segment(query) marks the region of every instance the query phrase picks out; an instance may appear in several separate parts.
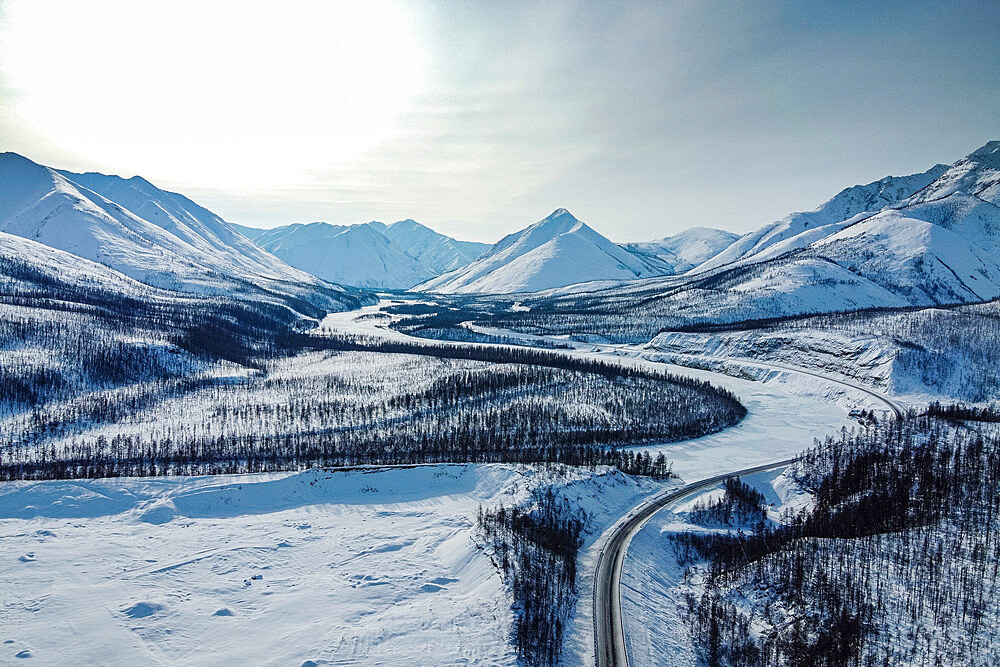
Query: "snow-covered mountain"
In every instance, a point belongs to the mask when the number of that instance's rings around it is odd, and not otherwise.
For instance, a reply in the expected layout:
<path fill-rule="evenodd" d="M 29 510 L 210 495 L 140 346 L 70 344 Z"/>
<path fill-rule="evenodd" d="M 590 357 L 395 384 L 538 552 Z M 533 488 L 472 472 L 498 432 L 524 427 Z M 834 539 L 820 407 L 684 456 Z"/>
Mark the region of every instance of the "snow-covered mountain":
<path fill-rule="evenodd" d="M 473 261 L 489 248 L 487 244 L 459 241 L 435 231 L 408 218 L 390 225 L 376 221 L 353 225 L 334 225 L 324 222 L 285 225 L 268 230 L 238 226 L 239 231 L 263 248 L 291 265 L 330 281 L 367 288 L 405 289 Z"/>
<path fill-rule="evenodd" d="M 117 296 L 123 299 L 131 297 L 151 301 L 157 294 L 182 298 L 186 295 L 155 288 L 137 281 L 107 266 L 20 236 L 0 232 L 0 285 L 5 293 L 22 293 L 29 288 L 41 283 L 54 285 L 53 294 L 88 290 Z"/>
<path fill-rule="evenodd" d="M 785 264 L 809 258 L 826 260 L 889 292 L 912 306 L 981 301 L 1000 297 L 1000 143 L 994 140 L 950 166 L 936 165 L 924 173 L 901 177 L 889 177 L 867 185 L 848 188 L 810 213 L 796 213 L 741 238 L 720 254 L 698 267 L 695 271 L 705 276 L 718 266 L 735 273 L 739 267 L 768 261 Z M 892 305 L 879 302 L 870 306 Z"/>
<path fill-rule="evenodd" d="M 579 313 L 591 309 L 622 312 L 618 328 L 641 317 L 661 328 L 695 323 L 749 320 L 858 309 L 969 303 L 1000 298 L 1000 142 L 990 142 L 949 167 L 938 165 L 921 174 L 905 177 L 890 177 L 865 186 L 850 187 L 810 213 L 796 213 L 739 239 L 723 252 L 683 276 L 661 277 L 618 285 L 548 292 L 533 297 L 542 310 Z"/>
<path fill-rule="evenodd" d="M 634 254 L 607 239 L 576 218 L 565 209 L 560 208 L 542 220 L 520 231 L 504 237 L 482 257 L 469 265 L 423 283 L 415 288 L 421 291 L 447 293 L 507 293 L 536 291 L 594 280 L 630 280 L 669 273 L 669 268 L 659 258 Z"/>
<path fill-rule="evenodd" d="M 657 256 L 672 267 L 675 274 L 684 273 L 693 268 L 716 256 L 740 238 L 738 234 L 723 230 L 703 227 L 693 227 L 675 235 L 648 242 L 631 243 L 624 246 L 631 252 Z"/>
<path fill-rule="evenodd" d="M 703 271 L 739 261 L 753 260 L 758 261 L 803 247 L 816 240 L 833 233 L 858 219 L 899 203 L 931 184 L 949 168 L 945 165 L 939 164 L 924 172 L 903 177 L 889 176 L 866 185 L 856 185 L 845 189 L 812 211 L 792 213 L 782 219 L 741 237 L 719 253 L 705 260 L 697 269 Z"/>
<path fill-rule="evenodd" d="M 334 225 L 323 222 L 305 224 L 294 224 L 267 230 L 240 229 L 246 234 L 251 235 L 258 245 L 291 265 L 332 282 L 369 288 L 405 289 L 437 275 L 419 261 L 399 248 L 383 235 L 376 224 Z"/>
<path fill-rule="evenodd" d="M 12 152 L 0 154 L 0 231 L 27 238 L 110 267 L 142 283 L 161 288 L 205 294 L 245 296 L 301 310 L 305 305 L 329 312 L 355 306 L 371 297 L 323 281 L 292 267 L 255 246 L 216 215 L 180 195 L 161 190 L 139 177 L 128 179 L 94 173 L 80 174 L 48 168 Z"/>
<path fill-rule="evenodd" d="M 437 276 L 464 266 L 478 259 L 490 249 L 490 244 L 477 242 L 460 241 L 435 231 L 411 219 L 406 219 L 384 227 L 382 233 L 394 244 L 419 261 Z"/>
<path fill-rule="evenodd" d="M 901 296 L 914 306 L 987 300 L 1000 297 L 1000 148 L 1000 142 L 991 142 L 957 162 L 928 184 L 900 202 L 859 220 L 809 244 L 801 253 L 827 259 Z"/>

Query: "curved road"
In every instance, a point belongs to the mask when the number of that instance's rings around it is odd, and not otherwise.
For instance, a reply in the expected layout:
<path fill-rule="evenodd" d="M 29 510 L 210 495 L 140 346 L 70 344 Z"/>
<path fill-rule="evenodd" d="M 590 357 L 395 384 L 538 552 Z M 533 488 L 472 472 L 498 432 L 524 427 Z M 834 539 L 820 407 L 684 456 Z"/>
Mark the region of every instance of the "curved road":
<path fill-rule="evenodd" d="M 782 467 L 791 463 L 795 459 L 787 459 L 708 478 L 665 493 L 650 500 L 631 512 L 608 539 L 599 557 L 595 574 L 593 613 L 594 623 L 596 664 L 600 666 L 623 666 L 628 664 L 621 613 L 620 594 L 620 580 L 627 548 L 633 535 L 651 518 L 662 509 L 695 493 L 718 484 L 730 477 L 755 473 Z"/>
<path fill-rule="evenodd" d="M 730 477 L 755 473 L 782 467 L 791 463 L 795 459 L 785 459 L 708 478 L 662 494 L 635 508 L 612 532 L 601 551 L 595 572 L 593 609 L 596 664 L 603 667 L 628 665 L 628 659 L 621 612 L 620 583 L 624 561 L 631 538 L 655 514 L 666 507 L 692 494 L 720 483 Z M 798 367 L 750 362 L 752 365 L 806 374 L 851 387 L 862 392 L 884 404 L 900 419 L 905 415 L 902 406 L 883 395 L 857 384 Z"/>
<path fill-rule="evenodd" d="M 577 352 L 581 352 L 590 347 L 599 353 L 609 349 L 627 353 L 661 355 L 670 358 L 669 364 L 682 367 L 686 365 L 677 357 L 689 357 L 693 360 L 700 359 L 722 363 L 727 363 L 769 370 L 791 372 L 814 377 L 858 391 L 884 405 L 898 418 L 902 419 L 906 411 L 903 406 L 884 395 L 846 377 L 836 376 L 807 368 L 788 364 L 766 362 L 740 357 L 715 357 L 679 354 L 673 354 L 652 348 L 646 348 L 641 345 L 588 343 L 581 343 L 556 337 L 536 334 L 524 334 L 515 331 L 478 325 L 471 322 L 466 322 L 462 325 L 475 332 L 494 335 L 520 338 L 529 343 L 532 339 L 568 345 Z M 724 369 L 707 369 L 717 373 L 728 374 Z M 686 366 L 697 370 L 706 370 L 699 366 Z"/>
<path fill-rule="evenodd" d="M 843 377 L 837 377 L 802 367 L 792 365 L 776 363 L 767 363 L 739 357 L 699 357 L 695 355 L 683 355 L 720 362 L 771 370 L 786 371 L 816 377 L 835 384 L 839 384 L 861 392 L 886 406 L 894 414 L 897 419 L 903 419 L 905 412 L 903 406 L 884 395 L 868 388 L 863 385 Z M 661 353 L 671 357 L 671 364 L 680 365 L 676 358 L 668 353 Z M 715 372 L 724 373 L 723 369 Z"/>

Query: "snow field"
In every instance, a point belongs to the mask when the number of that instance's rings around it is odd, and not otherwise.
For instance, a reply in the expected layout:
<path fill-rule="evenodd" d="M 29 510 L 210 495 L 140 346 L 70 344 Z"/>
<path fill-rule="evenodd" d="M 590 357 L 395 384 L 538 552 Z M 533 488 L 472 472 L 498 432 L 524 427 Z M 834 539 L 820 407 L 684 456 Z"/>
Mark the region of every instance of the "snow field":
<path fill-rule="evenodd" d="M 636 480 L 613 470 L 586 471 L 497 465 L 438 465 L 401 468 L 308 471 L 295 474 L 9 483 L 0 488 L 0 582 L 0 643 L 0 664 L 27 650 L 38 664 L 222 663 L 317 664 L 512 664 L 515 658 L 507 637 L 513 621 L 509 598 L 497 571 L 478 543 L 474 525 L 477 507 L 523 503 L 533 485 L 552 484 L 587 511 L 590 521 L 589 544 L 613 520 L 661 485 L 649 480 Z M 589 601 L 589 588 L 581 582 L 581 600 Z"/>

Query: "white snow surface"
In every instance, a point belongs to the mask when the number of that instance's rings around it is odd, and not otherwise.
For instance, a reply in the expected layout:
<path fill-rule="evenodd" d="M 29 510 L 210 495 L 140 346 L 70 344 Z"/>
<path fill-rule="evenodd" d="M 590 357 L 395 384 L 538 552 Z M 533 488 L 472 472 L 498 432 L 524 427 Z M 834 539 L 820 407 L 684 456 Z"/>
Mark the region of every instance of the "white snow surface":
<path fill-rule="evenodd" d="M 953 231 L 943 226 L 908 217 L 901 211 L 886 211 L 848 227 L 814 244 L 816 250 L 850 271 L 903 296 L 909 303 L 923 305 L 991 300 L 1000 296 L 1000 254 L 996 245 L 1000 238 L 1000 229 L 996 229 L 992 238 L 980 245 L 974 244 L 975 235 L 967 234 L 960 228 Z"/>
<path fill-rule="evenodd" d="M 159 291 L 106 266 L 32 240 L 6 233 L 0 231 L 0 258 L 7 258 L 28 264 L 32 269 L 47 277 L 78 285 L 109 290 L 135 296 Z M 15 280 L 9 276 L 0 274 L 0 284 Z"/>
<path fill-rule="evenodd" d="M 634 254 L 610 241 L 576 218 L 565 209 L 560 208 L 542 220 L 520 231 L 504 237 L 479 259 L 464 267 L 430 280 L 416 287 L 417 291 L 447 293 L 502 293 L 531 292 L 595 280 L 623 280 L 662 275 L 670 271 L 659 258 Z"/>
<path fill-rule="evenodd" d="M 397 468 L 313 470 L 290 474 L 10 483 L 0 486 L 0 556 L 8 566 L 1 568 L 0 663 L 26 650 L 41 664 L 218 664 L 222 663 L 317 664 L 515 664 L 509 633 L 512 620 L 509 598 L 495 567 L 478 542 L 474 524 L 478 506 L 524 503 L 532 486 L 553 484 L 588 513 L 597 531 L 586 538 L 591 543 L 606 525 L 661 485 L 631 478 L 613 470 L 555 472 L 521 466 L 487 465 L 437 465 Z"/>
<path fill-rule="evenodd" d="M 759 255 L 773 246 L 781 244 L 779 253 L 770 252 L 768 256 L 775 256 L 781 252 L 808 245 L 816 236 L 816 229 L 847 221 L 861 215 L 875 213 L 883 208 L 900 202 L 928 185 L 946 171 L 947 166 L 938 164 L 925 172 L 902 177 L 888 176 L 872 183 L 846 188 L 832 198 L 811 211 L 791 213 L 784 218 L 745 235 L 718 254 L 696 268 L 699 272 Z M 797 241 L 788 242 L 797 237 Z"/>
<path fill-rule="evenodd" d="M 340 662 L 395 663 L 399 661 L 510 662 L 505 633 L 511 619 L 493 566 L 477 550 L 470 533 L 478 504 L 519 498 L 529 473 L 499 466 L 432 466 L 406 470 L 332 471 L 313 470 L 293 475 L 113 480 L 7 484 L 0 488 L 0 529 L 6 566 L 0 573 L 5 599 L 0 618 L 8 658 L 26 647 L 41 663 L 185 663 L 190 664 Z"/>
<path fill-rule="evenodd" d="M 466 265 L 476 260 L 490 249 L 490 244 L 470 241 L 461 241 L 435 231 L 411 219 L 407 219 L 387 225 L 382 233 L 394 244 L 419 261 L 435 275 L 439 275 Z"/>

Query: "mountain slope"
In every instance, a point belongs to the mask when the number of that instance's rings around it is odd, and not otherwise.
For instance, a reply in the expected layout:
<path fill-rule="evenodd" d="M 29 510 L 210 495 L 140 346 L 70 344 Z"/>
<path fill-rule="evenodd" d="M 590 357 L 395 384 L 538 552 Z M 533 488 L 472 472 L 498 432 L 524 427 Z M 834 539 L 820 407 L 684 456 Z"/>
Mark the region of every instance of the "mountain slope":
<path fill-rule="evenodd" d="M 990 142 L 948 167 L 939 164 L 923 173 L 905 177 L 889 177 L 868 185 L 848 188 L 810 213 L 796 213 L 741 238 L 729 248 L 695 270 L 707 276 L 713 266 L 723 266 L 729 271 L 765 261 L 797 261 L 805 256 L 828 260 L 916 306 L 979 301 L 1000 298 L 1000 142 Z M 871 303 L 874 307 L 891 304 Z"/>
<path fill-rule="evenodd" d="M 949 229 L 925 221 L 907 217 L 902 211 L 886 211 L 821 241 L 810 248 L 812 254 L 833 260 L 839 265 L 903 297 L 912 305 L 930 305 L 989 300 L 1000 297 L 1000 254 L 972 243 Z"/>
<path fill-rule="evenodd" d="M 405 289 L 433 277 L 436 273 L 399 248 L 381 233 L 380 223 L 373 223 L 345 226 L 317 222 L 306 224 L 294 224 L 266 230 L 247 231 L 258 245 L 291 265 L 332 282 L 370 288 Z"/>
<path fill-rule="evenodd" d="M 959 192 L 1000 206 L 1000 141 L 991 141 L 958 161 L 930 185 L 909 198 L 906 206 L 913 206 L 942 199 Z"/>
<path fill-rule="evenodd" d="M 467 265 L 480 257 L 490 249 L 490 244 L 467 241 L 460 241 L 435 231 L 410 219 L 396 222 L 384 228 L 382 232 L 392 243 L 416 259 L 435 274 L 439 275 Z"/>
<path fill-rule="evenodd" d="M 715 258 L 683 276 L 652 278 L 599 289 L 556 290 L 534 296 L 524 303 L 550 319 L 544 325 L 551 331 L 556 320 L 573 332 L 613 332 L 615 336 L 634 336 L 654 330 L 710 322 L 727 322 L 859 309 L 973 303 L 1000 297 L 1000 142 L 990 142 L 949 167 L 937 166 L 922 174 L 848 189 L 810 214 L 795 214 L 743 237 Z M 880 205 L 877 211 L 858 211 Z"/>
<path fill-rule="evenodd" d="M 14 413 L 38 409 L 47 402 L 82 399 L 87 393 L 127 386 L 146 386 L 133 396 L 141 405 L 143 396 L 186 391 L 199 386 L 197 381 L 186 390 L 182 384 L 159 385 L 155 383 L 200 373 L 227 361 L 251 368 L 282 347 L 274 344 L 288 328 L 303 325 L 303 315 L 282 303 L 262 299 L 199 294 L 162 289 L 139 282 L 107 266 L 23 237 L 0 232 L 0 342 L 0 421 Z M 0 432 L 14 438 L 11 422 L 4 422 Z M 100 414 L 88 411 L 85 420 L 101 420 Z"/>
<path fill-rule="evenodd" d="M 558 209 L 541 221 L 503 238 L 482 257 L 469 265 L 428 281 L 415 288 L 422 291 L 448 293 L 498 293 L 531 292 L 593 280 L 626 280 L 661 275 L 669 270 L 659 258 L 636 255 L 613 243 L 574 217 L 564 209 Z"/>
<path fill-rule="evenodd" d="M 700 271 L 711 269 L 738 261 L 745 261 L 751 259 L 761 260 L 803 247 L 816 240 L 833 233 L 862 216 L 878 212 L 883 208 L 897 204 L 931 184 L 949 168 L 945 165 L 939 164 L 922 173 L 899 177 L 889 176 L 869 184 L 853 186 L 845 189 L 812 211 L 792 213 L 782 219 L 743 236 L 717 255 L 696 268 Z"/>
<path fill-rule="evenodd" d="M 652 241 L 627 244 L 625 248 L 632 252 L 657 256 L 673 268 L 673 273 L 679 274 L 687 271 L 715 256 L 727 248 L 740 238 L 738 234 L 723 230 L 703 227 L 695 227 L 683 231 L 675 235 Z"/>
<path fill-rule="evenodd" d="M 371 297 L 330 284 L 291 267 L 246 240 L 215 215 L 179 195 L 162 191 L 140 178 L 126 179 L 98 174 L 76 174 L 50 169 L 14 153 L 0 155 L 0 231 L 34 240 L 105 265 L 146 284 L 167 289 L 198 293 L 243 296 L 287 306 L 300 312 L 317 309 L 327 311 L 355 307 Z"/>

